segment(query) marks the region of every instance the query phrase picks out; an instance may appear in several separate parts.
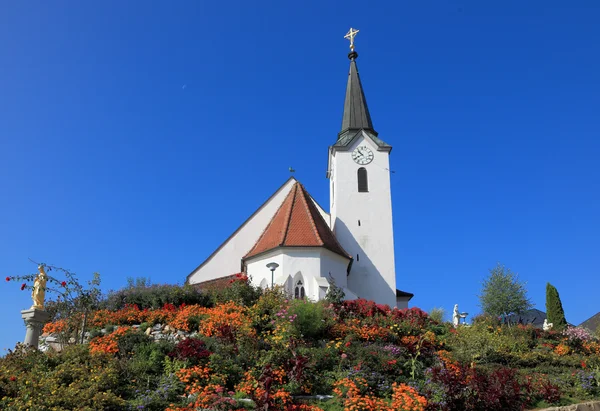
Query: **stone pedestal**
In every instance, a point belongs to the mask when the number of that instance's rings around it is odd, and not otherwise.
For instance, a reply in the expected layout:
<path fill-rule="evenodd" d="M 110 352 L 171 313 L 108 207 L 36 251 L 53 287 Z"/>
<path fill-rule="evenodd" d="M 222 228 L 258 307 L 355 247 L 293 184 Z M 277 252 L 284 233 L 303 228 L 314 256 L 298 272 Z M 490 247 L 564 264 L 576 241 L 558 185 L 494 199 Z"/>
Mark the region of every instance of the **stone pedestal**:
<path fill-rule="evenodd" d="M 21 311 L 22 317 L 24 319 L 26 327 L 26 333 L 24 341 L 24 344 L 32 346 L 38 349 L 39 339 L 43 328 L 45 324 L 49 319 L 49 315 L 46 311 L 34 308 L 29 309 Z"/>

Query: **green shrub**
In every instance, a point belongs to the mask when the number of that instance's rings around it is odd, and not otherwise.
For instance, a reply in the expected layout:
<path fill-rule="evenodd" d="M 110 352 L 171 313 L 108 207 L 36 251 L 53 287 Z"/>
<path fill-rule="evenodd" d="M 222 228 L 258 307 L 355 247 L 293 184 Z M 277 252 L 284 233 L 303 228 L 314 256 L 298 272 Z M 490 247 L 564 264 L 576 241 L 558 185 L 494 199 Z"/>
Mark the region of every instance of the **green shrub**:
<path fill-rule="evenodd" d="M 546 290 L 546 303 L 547 321 L 553 324 L 554 329 L 560 330 L 564 328 L 567 324 L 565 317 L 564 311 L 560 297 L 558 292 L 556 288 L 549 283 L 547 283 Z"/>
<path fill-rule="evenodd" d="M 154 285 L 148 286 L 142 283 L 141 285 L 134 285 L 115 292 L 113 291 L 109 293 L 105 301 L 101 304 L 102 308 L 113 310 L 118 310 L 123 308 L 127 305 L 137 305 L 140 309 L 151 308 L 161 308 L 168 303 L 177 306 L 182 304 L 191 305 L 196 304 L 204 306 L 211 306 L 210 298 L 191 285 L 177 286 L 179 285 Z"/>
<path fill-rule="evenodd" d="M 317 340 L 323 337 L 328 328 L 331 324 L 331 316 L 325 307 L 325 303 L 322 301 L 315 303 L 305 300 L 293 300 L 288 311 L 290 316 L 295 316 L 293 323 L 295 329 L 300 336 L 307 339 Z"/>
<path fill-rule="evenodd" d="M 224 287 L 211 289 L 206 291 L 207 297 L 211 303 L 215 305 L 231 301 L 248 307 L 254 305 L 258 300 L 262 294 L 262 288 L 252 285 L 250 280 L 241 274 L 239 279 L 232 280 L 230 284 Z"/>
<path fill-rule="evenodd" d="M 36 409 L 53 410 L 98 410 L 103 409 L 112 410 L 123 409 L 125 402 L 117 393 L 122 385 L 119 375 L 118 365 L 115 358 L 106 356 L 90 356 L 87 345 L 66 346 L 62 353 L 42 353 L 35 350 L 18 348 L 0 360 L 0 376 L 10 376 L 7 382 L 0 381 L 0 410 L 32 410 Z"/>
<path fill-rule="evenodd" d="M 445 310 L 441 308 L 434 307 L 429 313 L 430 318 L 434 321 L 438 323 L 442 323 L 444 322 Z"/>

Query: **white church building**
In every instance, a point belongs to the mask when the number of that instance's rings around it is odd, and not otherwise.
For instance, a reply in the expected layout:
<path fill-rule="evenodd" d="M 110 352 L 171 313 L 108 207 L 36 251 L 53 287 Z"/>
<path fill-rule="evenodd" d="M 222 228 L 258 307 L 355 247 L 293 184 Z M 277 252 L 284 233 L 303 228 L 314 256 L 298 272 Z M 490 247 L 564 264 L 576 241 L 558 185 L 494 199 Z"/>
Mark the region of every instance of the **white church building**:
<path fill-rule="evenodd" d="M 330 197 L 329 212 L 323 209 L 310 195 L 304 186 L 293 177 L 288 180 L 203 262 L 187 276 L 186 282 L 200 287 L 225 283 L 237 273 L 243 272 L 249 276 L 254 284 L 264 288 L 281 284 L 290 296 L 296 298 L 308 298 L 315 301 L 323 299 L 332 281 L 344 291 L 346 299 L 363 298 L 393 307 L 406 308 L 413 294 L 398 290 L 396 281 L 389 158 L 392 147 L 380 139 L 373 126 L 358 72 L 356 61 L 358 54 L 354 51 L 352 34 L 349 71 L 341 129 L 334 144 L 330 146 L 327 177 L 330 185 Z"/>

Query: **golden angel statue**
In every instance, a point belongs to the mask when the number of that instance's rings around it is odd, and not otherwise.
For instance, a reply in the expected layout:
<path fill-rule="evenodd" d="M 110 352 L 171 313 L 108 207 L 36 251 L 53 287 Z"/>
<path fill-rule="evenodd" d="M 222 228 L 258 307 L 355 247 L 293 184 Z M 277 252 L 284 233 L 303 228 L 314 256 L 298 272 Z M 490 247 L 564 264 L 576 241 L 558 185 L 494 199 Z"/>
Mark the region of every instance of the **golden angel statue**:
<path fill-rule="evenodd" d="M 32 296 L 33 304 L 31 309 L 42 309 L 43 311 L 44 306 L 45 292 L 47 280 L 48 278 L 43 266 L 38 266 L 39 273 L 36 278 L 35 277 L 31 298 Z"/>

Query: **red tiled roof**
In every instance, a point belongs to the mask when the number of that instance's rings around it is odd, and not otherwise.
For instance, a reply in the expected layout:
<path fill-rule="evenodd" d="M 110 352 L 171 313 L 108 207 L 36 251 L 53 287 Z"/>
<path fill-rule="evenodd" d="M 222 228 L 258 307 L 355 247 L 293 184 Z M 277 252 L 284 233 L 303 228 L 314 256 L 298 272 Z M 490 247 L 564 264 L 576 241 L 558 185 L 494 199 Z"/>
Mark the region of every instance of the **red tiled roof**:
<path fill-rule="evenodd" d="M 243 259 L 246 259 L 278 247 L 322 247 L 347 258 L 352 258 L 341 246 L 331 230 L 317 209 L 310 196 L 306 191 L 303 185 L 296 182 L 269 223 L 266 228 L 253 247 Z"/>
<path fill-rule="evenodd" d="M 237 274 L 233 274 L 226 276 L 218 278 L 197 283 L 191 285 L 201 290 L 206 290 L 225 287 L 232 283 L 231 281 L 236 279 L 238 275 L 243 274 L 242 272 Z"/>

